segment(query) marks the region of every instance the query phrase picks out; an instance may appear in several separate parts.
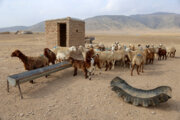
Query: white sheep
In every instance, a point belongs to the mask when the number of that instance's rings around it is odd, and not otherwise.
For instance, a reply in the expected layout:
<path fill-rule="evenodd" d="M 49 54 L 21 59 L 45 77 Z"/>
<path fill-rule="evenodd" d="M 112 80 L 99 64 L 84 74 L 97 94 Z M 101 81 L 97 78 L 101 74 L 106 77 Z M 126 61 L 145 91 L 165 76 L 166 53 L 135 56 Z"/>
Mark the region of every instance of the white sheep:
<path fill-rule="evenodd" d="M 167 49 L 167 54 L 171 57 L 175 57 L 176 49 L 175 47 L 171 47 Z"/>
<path fill-rule="evenodd" d="M 61 62 L 68 59 L 70 57 L 70 53 L 72 52 L 76 52 L 76 47 L 74 46 L 70 47 L 58 47 L 52 50 L 56 55 L 57 61 Z"/>
<path fill-rule="evenodd" d="M 95 51 L 95 54 L 98 54 L 101 68 L 104 64 L 106 68 L 105 71 L 107 71 L 109 67 L 110 70 L 111 69 L 110 66 L 111 62 L 112 64 L 113 59 L 113 55 L 112 51 Z"/>

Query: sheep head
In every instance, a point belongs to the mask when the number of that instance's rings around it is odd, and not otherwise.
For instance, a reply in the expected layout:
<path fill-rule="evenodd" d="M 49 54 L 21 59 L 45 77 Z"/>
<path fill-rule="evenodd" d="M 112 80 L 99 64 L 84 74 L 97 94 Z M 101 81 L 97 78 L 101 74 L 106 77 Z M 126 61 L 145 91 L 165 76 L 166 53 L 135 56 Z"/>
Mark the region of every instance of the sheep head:
<path fill-rule="evenodd" d="M 71 51 L 72 53 L 72 51 L 76 52 L 76 48 L 77 47 L 73 46 L 68 49 Z"/>
<path fill-rule="evenodd" d="M 23 53 L 19 50 L 15 50 L 11 55 L 11 57 L 18 57 Z"/>
<path fill-rule="evenodd" d="M 47 48 L 44 48 L 44 54 L 45 56 L 49 54 L 50 52 L 51 51 Z"/>

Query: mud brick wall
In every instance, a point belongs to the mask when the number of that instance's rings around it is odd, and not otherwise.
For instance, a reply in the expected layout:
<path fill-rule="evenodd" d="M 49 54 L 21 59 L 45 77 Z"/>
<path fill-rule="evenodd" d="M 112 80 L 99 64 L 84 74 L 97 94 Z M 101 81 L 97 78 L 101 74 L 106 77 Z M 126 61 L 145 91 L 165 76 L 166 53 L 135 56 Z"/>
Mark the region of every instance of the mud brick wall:
<path fill-rule="evenodd" d="M 69 18 L 64 19 L 50 20 L 45 22 L 45 35 L 47 43 L 47 47 L 49 48 L 53 48 L 55 46 L 60 46 L 60 29 L 59 24 L 64 23 L 66 23 L 66 44 L 68 47 L 71 46 L 76 46 L 83 45 L 84 47 L 85 41 L 84 39 L 85 35 L 85 23 L 84 21 L 76 20 L 72 19 L 68 17 Z"/>

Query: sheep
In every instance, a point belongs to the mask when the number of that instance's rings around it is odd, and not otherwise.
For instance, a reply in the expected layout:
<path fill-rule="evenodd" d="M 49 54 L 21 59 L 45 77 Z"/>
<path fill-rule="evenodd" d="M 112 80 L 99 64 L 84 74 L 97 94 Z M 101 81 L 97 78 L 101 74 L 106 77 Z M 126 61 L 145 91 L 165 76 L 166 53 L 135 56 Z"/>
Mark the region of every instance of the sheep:
<path fill-rule="evenodd" d="M 52 49 L 50 50 L 53 52 L 57 55 L 58 52 L 60 51 L 64 52 L 71 51 L 76 51 L 76 47 L 75 46 L 67 47 L 55 46 L 57 47 L 55 47 Z"/>
<path fill-rule="evenodd" d="M 167 55 L 169 55 L 171 57 L 175 57 L 176 50 L 175 47 L 170 47 L 172 48 L 167 49 Z"/>
<path fill-rule="evenodd" d="M 74 46 L 70 47 L 57 47 L 56 49 L 52 50 L 56 55 L 57 61 L 61 62 L 68 59 L 70 57 L 70 53 L 72 52 L 76 52 L 76 47 Z"/>
<path fill-rule="evenodd" d="M 123 50 L 117 50 L 116 52 L 115 47 L 114 45 L 112 48 L 112 69 L 114 69 L 115 62 L 118 61 L 122 60 L 123 64 L 124 66 L 125 64 L 125 51 Z"/>
<path fill-rule="evenodd" d="M 80 50 L 83 56 L 85 62 L 86 60 L 86 56 L 88 52 L 89 51 L 93 52 L 92 53 L 90 57 L 92 57 L 93 55 L 94 59 L 94 62 L 95 70 L 97 66 L 100 70 L 101 69 L 100 60 L 99 59 L 99 55 L 94 53 L 97 51 L 100 51 L 97 49 L 90 48 L 89 50 L 83 47 L 84 46 L 79 46 L 78 49 L 79 52 Z"/>
<path fill-rule="evenodd" d="M 82 69 L 84 73 L 85 77 L 86 80 L 88 77 L 87 72 L 86 65 L 84 60 L 75 60 L 74 58 L 70 57 L 69 58 L 70 63 L 71 62 L 73 68 L 74 66 L 74 72 L 73 76 L 76 76 L 77 75 L 77 71 L 78 69 Z"/>
<path fill-rule="evenodd" d="M 56 58 L 56 56 L 54 52 L 53 52 L 48 48 L 44 48 L 44 57 L 45 55 L 48 59 L 50 64 L 50 62 L 53 64 L 55 64 Z"/>
<path fill-rule="evenodd" d="M 158 51 L 158 60 L 161 60 L 161 57 L 164 57 L 162 58 L 166 60 L 167 58 L 167 53 L 166 49 L 159 48 Z"/>
<path fill-rule="evenodd" d="M 130 50 L 135 51 L 135 46 L 131 44 L 129 44 L 129 46 Z"/>
<path fill-rule="evenodd" d="M 143 57 L 143 53 L 141 52 L 137 52 L 133 58 L 132 61 L 132 67 L 131 72 L 131 76 L 133 76 L 133 71 L 135 67 L 136 64 L 137 68 L 137 74 L 139 75 L 140 70 L 142 73 L 144 72 L 143 69 L 144 62 Z"/>
<path fill-rule="evenodd" d="M 105 44 L 99 43 L 99 45 L 98 49 L 101 51 L 105 51 L 106 49 L 104 45 Z"/>
<path fill-rule="evenodd" d="M 118 50 L 120 46 L 119 42 L 116 42 L 112 44 L 112 49 L 114 46 L 114 50 L 117 51 Z"/>
<path fill-rule="evenodd" d="M 111 70 L 112 65 L 113 55 L 112 51 L 95 51 L 95 52 L 99 57 L 100 66 L 103 67 L 101 66 L 105 65 L 105 71 L 109 70 L 107 69 Z"/>
<path fill-rule="evenodd" d="M 144 51 L 139 50 L 133 51 L 128 48 L 126 50 L 129 61 L 131 61 L 130 65 L 131 63 L 131 76 L 133 76 L 133 71 L 135 67 L 136 64 L 137 68 L 137 74 L 139 75 L 140 70 L 141 72 L 145 72 L 143 70 L 144 60 L 145 62 L 145 56 Z"/>
<path fill-rule="evenodd" d="M 47 66 L 49 65 L 49 61 L 47 57 L 43 56 L 34 57 L 30 57 L 25 55 L 19 50 L 14 50 L 16 51 L 12 52 L 11 57 L 18 57 L 24 64 L 25 71 L 26 70 L 31 70 Z M 33 80 L 32 80 L 29 82 L 33 84 Z"/>
<path fill-rule="evenodd" d="M 147 63 L 152 64 L 153 64 L 154 59 L 155 49 L 153 48 L 147 48 L 144 50 L 146 57 L 146 64 L 149 64 Z"/>
<path fill-rule="evenodd" d="M 93 73 L 95 69 L 95 57 L 97 56 L 94 56 L 94 52 L 92 48 L 91 50 L 89 50 L 86 54 L 86 58 L 85 62 L 84 60 L 77 60 L 71 57 L 69 57 L 70 63 L 71 61 L 73 68 L 74 66 L 74 72 L 73 76 L 76 76 L 77 74 L 77 70 L 78 68 L 83 70 L 84 74 L 85 74 L 85 78 L 88 78 L 89 76 L 89 80 L 91 80 L 91 76 Z"/>

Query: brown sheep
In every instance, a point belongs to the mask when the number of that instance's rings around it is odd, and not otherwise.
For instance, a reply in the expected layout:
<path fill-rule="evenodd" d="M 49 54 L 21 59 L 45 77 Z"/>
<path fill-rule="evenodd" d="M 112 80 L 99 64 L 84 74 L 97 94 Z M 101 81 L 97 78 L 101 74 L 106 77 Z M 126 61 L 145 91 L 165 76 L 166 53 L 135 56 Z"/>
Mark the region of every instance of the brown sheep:
<path fill-rule="evenodd" d="M 153 64 L 154 59 L 155 55 L 154 49 L 152 48 L 148 48 L 146 49 L 145 50 L 146 60 L 146 64 Z"/>
<path fill-rule="evenodd" d="M 77 60 L 71 57 L 69 57 L 69 59 L 71 63 L 74 68 L 74 72 L 73 76 L 76 76 L 77 75 L 77 71 L 78 69 L 82 69 L 83 73 L 84 71 L 85 78 L 88 78 L 89 76 L 89 80 L 91 80 L 91 76 L 93 72 L 95 69 L 95 59 L 97 59 L 95 55 L 94 57 L 94 51 L 95 50 L 91 49 L 90 50 L 86 52 L 86 56 L 85 61 L 83 60 Z"/>
<path fill-rule="evenodd" d="M 77 75 L 77 71 L 78 69 L 82 69 L 83 73 L 84 71 L 85 78 L 88 78 L 87 73 L 86 65 L 85 61 L 81 60 L 75 60 L 74 58 L 70 57 L 69 58 L 69 59 L 72 65 L 73 68 L 74 66 L 74 72 L 73 76 L 76 76 Z"/>
<path fill-rule="evenodd" d="M 143 53 L 139 52 L 137 52 L 133 57 L 131 63 L 132 67 L 131 72 L 131 76 L 133 76 L 133 71 L 135 67 L 136 64 L 137 68 L 137 73 L 139 76 L 140 73 L 138 72 L 143 72 L 141 73 L 145 72 L 143 70 L 144 61 L 143 57 Z"/>
<path fill-rule="evenodd" d="M 25 71 L 26 70 L 32 70 L 46 66 L 50 65 L 48 64 L 49 62 L 48 63 L 48 58 L 44 56 L 32 57 L 27 56 L 23 54 L 20 50 L 15 50 L 11 55 L 11 57 L 18 57 L 24 64 Z M 33 83 L 33 80 L 31 80 L 30 83 Z"/>
<path fill-rule="evenodd" d="M 158 60 L 162 60 L 161 59 L 162 56 L 163 58 L 162 59 L 165 59 L 166 61 L 167 57 L 167 53 L 166 49 L 159 48 L 158 51 Z"/>
<path fill-rule="evenodd" d="M 55 64 L 56 58 L 56 54 L 49 49 L 50 48 L 45 48 L 44 51 L 44 56 L 46 56 L 48 58 L 49 62 L 50 63 Z"/>

